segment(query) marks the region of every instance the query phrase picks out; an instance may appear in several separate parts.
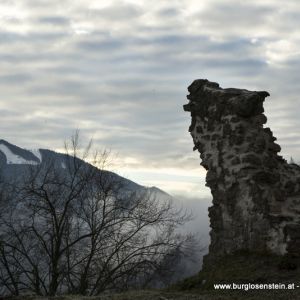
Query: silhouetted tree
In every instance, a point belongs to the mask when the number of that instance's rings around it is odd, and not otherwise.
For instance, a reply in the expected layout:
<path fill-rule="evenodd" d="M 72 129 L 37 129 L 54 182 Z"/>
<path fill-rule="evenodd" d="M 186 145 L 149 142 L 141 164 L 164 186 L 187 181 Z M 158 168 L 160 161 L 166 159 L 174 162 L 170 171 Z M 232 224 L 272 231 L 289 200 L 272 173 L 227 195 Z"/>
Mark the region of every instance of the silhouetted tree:
<path fill-rule="evenodd" d="M 109 157 L 109 152 L 105 151 L 93 154 L 90 160 L 91 143 L 80 156 L 79 137 L 77 132 L 69 143 L 65 144 L 66 154 L 62 169 L 56 160 L 48 160 L 37 166 L 30 166 L 26 179 L 13 185 L 4 182 L 0 193 L 6 193 L 6 210 L 1 216 L 0 224 L 1 228 L 0 243 L 0 281 L 9 293 L 16 295 L 26 289 L 40 295 L 53 295 L 64 292 L 97 295 L 106 290 L 121 290 L 133 286 L 144 286 L 152 280 L 154 274 L 158 274 L 158 270 L 166 269 L 167 261 L 175 257 L 174 253 L 182 252 L 193 240 L 193 236 L 184 236 L 177 233 L 175 229 L 190 219 L 189 215 L 182 211 L 174 208 L 170 199 L 158 199 L 146 189 L 135 191 L 128 189 L 121 178 L 105 170 Z M 92 164 L 87 164 L 88 159 Z"/>

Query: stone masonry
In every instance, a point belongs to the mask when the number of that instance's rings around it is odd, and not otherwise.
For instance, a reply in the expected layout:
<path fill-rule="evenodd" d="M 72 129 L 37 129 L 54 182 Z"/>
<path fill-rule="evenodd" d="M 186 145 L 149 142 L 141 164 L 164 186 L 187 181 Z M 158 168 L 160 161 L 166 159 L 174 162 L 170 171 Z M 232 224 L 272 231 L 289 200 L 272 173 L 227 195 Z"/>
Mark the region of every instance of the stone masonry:
<path fill-rule="evenodd" d="M 263 102 L 270 93 L 263 91 L 251 91 L 233 88 L 221 89 L 217 83 L 201 79 L 193 82 L 188 88 L 188 94 L 189 103 L 184 106 L 184 110 L 191 113 L 192 121 L 189 129 L 195 145 L 194 150 L 200 151 L 201 164 L 207 171 L 206 184 L 211 190 L 213 198 L 213 204 L 209 209 L 211 242 L 207 259 L 233 253 L 239 250 L 278 254 L 279 255 L 289 254 L 295 256 L 300 256 L 300 167 L 295 164 L 290 164 L 278 154 L 281 148 L 275 143 L 276 139 L 269 128 L 263 127 L 267 120 L 264 114 Z"/>

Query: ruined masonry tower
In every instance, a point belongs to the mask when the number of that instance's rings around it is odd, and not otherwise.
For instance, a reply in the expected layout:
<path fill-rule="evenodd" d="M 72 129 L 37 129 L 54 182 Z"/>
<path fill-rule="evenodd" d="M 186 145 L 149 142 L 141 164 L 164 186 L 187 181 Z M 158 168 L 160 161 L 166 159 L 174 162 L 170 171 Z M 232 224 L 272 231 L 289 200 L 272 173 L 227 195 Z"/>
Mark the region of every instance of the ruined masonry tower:
<path fill-rule="evenodd" d="M 274 142 L 276 139 L 269 128 L 264 128 L 267 119 L 263 112 L 263 102 L 269 94 L 263 91 L 251 91 L 233 88 L 223 89 L 216 83 L 200 79 L 193 82 L 189 87 L 188 104 L 184 105 L 184 110 L 191 113 L 192 121 L 189 129 L 195 145 L 194 149 L 200 151 L 201 164 L 207 171 L 206 181 L 211 190 L 213 198 L 213 205 L 209 209 L 209 213 L 211 228 L 211 242 L 208 255 L 205 260 L 213 259 L 225 254 L 231 254 L 238 250 L 244 250 L 273 253 L 281 255 L 287 254 L 300 256 L 300 166 L 293 164 L 288 164 L 282 157 L 277 154 L 280 150 L 280 146 Z"/>

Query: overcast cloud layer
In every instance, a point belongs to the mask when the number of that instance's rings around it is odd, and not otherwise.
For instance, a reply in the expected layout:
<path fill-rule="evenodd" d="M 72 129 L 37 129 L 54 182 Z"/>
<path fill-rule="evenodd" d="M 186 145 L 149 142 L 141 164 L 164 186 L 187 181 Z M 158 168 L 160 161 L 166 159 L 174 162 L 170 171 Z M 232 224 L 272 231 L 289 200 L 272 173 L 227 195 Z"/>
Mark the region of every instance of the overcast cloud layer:
<path fill-rule="evenodd" d="M 26 148 L 39 147 L 61 150 L 64 139 L 68 138 L 76 128 L 80 128 L 83 138 L 87 140 L 92 137 L 96 147 L 107 147 L 118 153 L 119 171 L 124 175 L 142 184 L 155 185 L 171 193 L 207 197 L 211 193 L 204 186 L 205 171 L 199 166 L 199 154 L 192 152 L 192 139 L 187 131 L 191 117 L 181 109 L 186 102 L 187 87 L 194 79 L 203 78 L 218 82 L 223 87 L 237 87 L 256 90 L 268 90 L 271 95 L 265 104 L 268 123 L 282 147 L 282 155 L 299 160 L 300 136 L 299 74 L 300 60 L 300 5 L 298 0 L 281 1 L 277 0 L 230 1 L 210 0 L 149 1 L 135 0 L 120 1 L 22 0 L 1 0 L 0 5 L 0 96 L 1 138 Z"/>

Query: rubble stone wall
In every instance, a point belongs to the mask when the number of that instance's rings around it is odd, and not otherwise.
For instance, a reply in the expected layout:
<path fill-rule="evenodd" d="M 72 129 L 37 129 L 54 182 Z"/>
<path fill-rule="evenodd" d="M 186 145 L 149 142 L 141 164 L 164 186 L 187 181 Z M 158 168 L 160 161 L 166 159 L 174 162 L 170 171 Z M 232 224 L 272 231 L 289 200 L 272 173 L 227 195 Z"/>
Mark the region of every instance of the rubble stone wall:
<path fill-rule="evenodd" d="M 209 209 L 211 242 L 208 257 L 215 257 L 226 254 L 232 254 L 238 250 L 261 251 L 283 255 L 287 253 L 300 256 L 300 167 L 295 164 L 288 164 L 286 160 L 279 156 L 280 148 L 270 129 L 263 125 L 268 121 L 264 113 L 263 102 L 269 94 L 264 91 L 251 91 L 233 88 L 221 89 L 217 83 L 201 79 L 193 82 L 188 88 L 188 94 L 189 103 L 184 106 L 184 110 L 190 112 L 192 120 L 189 130 L 195 145 L 194 149 L 200 152 L 201 164 L 207 171 L 206 184 L 211 190 L 213 198 L 213 204 Z"/>

